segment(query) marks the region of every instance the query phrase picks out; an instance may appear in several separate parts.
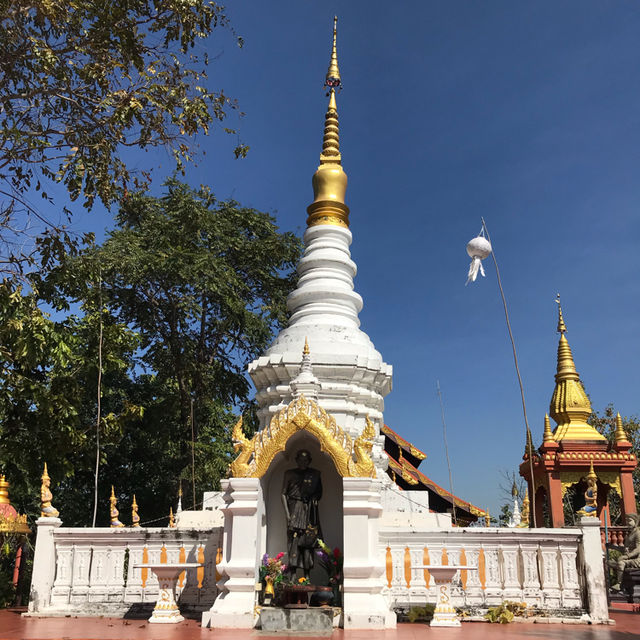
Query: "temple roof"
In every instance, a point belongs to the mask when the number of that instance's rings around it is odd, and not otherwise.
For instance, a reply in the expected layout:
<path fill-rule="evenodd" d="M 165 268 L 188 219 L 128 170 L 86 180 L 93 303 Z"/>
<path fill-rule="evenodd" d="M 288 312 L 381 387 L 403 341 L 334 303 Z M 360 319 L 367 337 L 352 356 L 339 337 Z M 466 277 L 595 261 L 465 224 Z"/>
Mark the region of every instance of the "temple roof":
<path fill-rule="evenodd" d="M 398 447 L 398 455 L 393 455 L 394 452 L 391 452 L 394 458 L 398 458 L 407 456 L 414 467 L 418 467 L 421 462 L 428 456 L 416 447 L 401 437 L 386 424 L 381 427 L 381 433 Z"/>
<path fill-rule="evenodd" d="M 381 431 L 385 437 L 385 450 L 389 459 L 388 474 L 400 488 L 410 490 L 424 490 L 429 491 L 429 505 L 431 510 L 435 512 L 445 512 L 455 504 L 457 520 L 470 521 L 476 521 L 478 517 L 486 516 L 486 511 L 470 503 L 459 498 L 437 484 L 416 468 L 407 457 L 396 458 L 390 453 L 389 440 L 402 451 L 414 456 L 414 452 L 419 453 L 418 461 L 422 460 L 427 457 L 424 453 L 402 438 L 385 424 Z"/>

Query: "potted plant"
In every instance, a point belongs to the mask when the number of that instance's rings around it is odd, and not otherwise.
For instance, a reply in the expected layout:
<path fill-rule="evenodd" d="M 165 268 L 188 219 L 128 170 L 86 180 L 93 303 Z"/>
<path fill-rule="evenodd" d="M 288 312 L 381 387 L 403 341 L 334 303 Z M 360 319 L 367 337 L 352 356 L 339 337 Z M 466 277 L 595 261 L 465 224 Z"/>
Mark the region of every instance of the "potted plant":
<path fill-rule="evenodd" d="M 343 576 L 343 568 L 344 558 L 341 550 L 337 547 L 331 550 L 322 539 L 318 539 L 318 546 L 321 548 L 316 551 L 319 563 L 327 573 L 329 585 L 332 589 L 333 593 L 333 606 L 340 606 L 341 599 L 340 594 L 340 588 L 342 584 Z"/>
<path fill-rule="evenodd" d="M 272 605 L 275 598 L 275 592 L 280 586 L 283 580 L 286 569 L 286 565 L 283 564 L 282 560 L 285 554 L 281 552 L 271 559 L 265 552 L 259 570 L 259 578 L 264 587 L 263 604 L 267 606 Z"/>

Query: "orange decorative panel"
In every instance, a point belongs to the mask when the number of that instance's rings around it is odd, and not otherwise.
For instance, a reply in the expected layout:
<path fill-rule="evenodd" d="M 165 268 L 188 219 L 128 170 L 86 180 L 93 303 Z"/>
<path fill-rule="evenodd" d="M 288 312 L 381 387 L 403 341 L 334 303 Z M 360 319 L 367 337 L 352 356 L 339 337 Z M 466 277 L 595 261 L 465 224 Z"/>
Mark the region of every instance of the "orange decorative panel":
<path fill-rule="evenodd" d="M 160 551 L 160 563 L 162 564 L 166 564 L 167 562 L 167 550 L 165 545 L 163 543 L 163 545 Z"/>
<path fill-rule="evenodd" d="M 148 577 L 148 569 L 144 567 L 141 571 L 142 588 L 145 588 Z M 142 564 L 146 564 L 149 563 L 149 558 L 148 549 L 146 545 L 143 549 L 142 560 Z"/>
<path fill-rule="evenodd" d="M 179 562 L 182 563 L 186 562 L 186 552 L 184 546 L 181 546 L 179 554 Z M 186 571 L 182 571 L 179 577 L 179 587 L 182 588 L 183 586 L 186 573 Z"/>
<path fill-rule="evenodd" d="M 461 570 L 460 574 L 462 586 L 462 590 L 466 590 L 467 581 L 468 575 L 468 570 Z M 467 563 L 466 553 L 463 547 L 460 552 L 460 565 L 466 565 Z"/>
<path fill-rule="evenodd" d="M 217 568 L 220 563 L 221 563 L 222 559 L 222 548 L 218 546 L 217 550 L 215 564 L 216 562 L 216 568 L 215 577 L 217 583 L 222 577 Z"/>
<path fill-rule="evenodd" d="M 482 589 L 485 590 L 486 588 L 486 569 L 484 549 L 482 547 L 479 552 L 478 559 L 478 568 L 480 584 Z"/>
<path fill-rule="evenodd" d="M 391 550 L 389 546 L 386 549 L 386 575 L 388 586 L 388 588 L 391 588 L 393 576 L 393 563 Z"/>
<path fill-rule="evenodd" d="M 411 559 L 409 547 L 406 547 L 404 553 L 404 570 L 405 578 L 407 589 L 409 589 L 411 584 Z"/>
<path fill-rule="evenodd" d="M 423 555 L 423 565 L 430 565 L 430 558 L 428 548 L 424 546 Z M 425 569 L 424 572 L 424 577 L 426 588 L 429 588 L 430 580 L 431 576 L 429 570 Z"/>
<path fill-rule="evenodd" d="M 448 565 L 448 554 L 446 548 L 443 547 L 442 552 L 442 565 Z"/>
<path fill-rule="evenodd" d="M 197 579 L 198 583 L 197 586 L 200 590 L 202 587 L 204 576 L 204 566 L 197 567 Z M 203 564 L 205 558 L 204 553 L 204 549 L 201 544 L 198 549 L 197 562 Z"/>

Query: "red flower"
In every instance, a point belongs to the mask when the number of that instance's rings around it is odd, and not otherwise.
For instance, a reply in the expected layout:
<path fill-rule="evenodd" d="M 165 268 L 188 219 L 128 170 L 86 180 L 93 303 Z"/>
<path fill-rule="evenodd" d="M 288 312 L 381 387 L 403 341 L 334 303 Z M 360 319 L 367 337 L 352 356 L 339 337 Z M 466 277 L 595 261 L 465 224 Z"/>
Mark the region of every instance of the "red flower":
<path fill-rule="evenodd" d="M 333 554 L 334 558 L 338 559 L 340 557 L 341 553 L 340 549 L 336 547 L 335 549 L 334 547 Z"/>
<path fill-rule="evenodd" d="M 275 558 L 277 560 L 279 560 L 285 556 L 284 552 L 281 552 L 277 554 Z"/>

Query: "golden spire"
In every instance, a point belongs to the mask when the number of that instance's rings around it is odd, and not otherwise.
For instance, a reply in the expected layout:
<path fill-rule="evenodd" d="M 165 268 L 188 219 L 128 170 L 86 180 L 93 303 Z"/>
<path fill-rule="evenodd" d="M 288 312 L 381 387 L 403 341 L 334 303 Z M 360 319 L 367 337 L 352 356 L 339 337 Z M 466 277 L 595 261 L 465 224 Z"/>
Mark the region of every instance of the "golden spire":
<path fill-rule="evenodd" d="M 543 441 L 545 443 L 553 441 L 553 436 L 550 425 L 549 415 L 545 414 L 544 422 L 544 426 Z"/>
<path fill-rule="evenodd" d="M 557 371 L 555 377 L 556 384 L 551 401 L 549 413 L 558 425 L 553 436 L 556 441 L 568 440 L 587 441 L 606 441 L 605 437 L 597 432 L 595 428 L 585 422 L 592 412 L 590 402 L 581 382 L 574 361 L 571 349 L 565 335 L 567 331 L 558 294 L 556 301 L 558 305 L 558 331 L 560 335 L 557 356 Z"/>
<path fill-rule="evenodd" d="M 534 450 L 531 432 L 529 428 L 526 431 L 526 440 L 524 456 L 531 456 L 534 454 Z"/>
<path fill-rule="evenodd" d="M 616 421 L 615 438 L 616 443 L 628 442 L 628 438 L 624 430 L 620 413 L 618 412 L 616 417 Z"/>
<path fill-rule="evenodd" d="M 0 504 L 4 504 L 11 505 L 8 491 L 10 485 L 3 473 L 0 477 Z"/>
<path fill-rule="evenodd" d="M 341 82 L 337 56 L 337 16 L 334 16 L 333 39 L 333 44 L 330 62 L 326 77 L 325 85 L 331 87 L 340 86 Z"/>
<path fill-rule="evenodd" d="M 334 19 L 333 45 L 329 67 L 324 85 L 329 88 L 329 102 L 325 118 L 325 123 L 320 163 L 312 179 L 314 194 L 314 201 L 307 209 L 308 216 L 307 221 L 308 227 L 323 224 L 330 224 L 345 227 L 349 226 L 348 216 L 349 210 L 345 203 L 345 196 L 347 184 L 347 177 L 341 165 L 341 159 L 339 137 L 339 125 L 336 98 L 336 89 L 340 89 L 341 83 L 337 55 L 337 18 Z"/>
<path fill-rule="evenodd" d="M 597 480 L 597 476 L 594 470 L 593 461 L 593 459 L 591 459 L 590 462 L 590 469 L 586 477 L 587 478 L 596 478 Z"/>
<path fill-rule="evenodd" d="M 170 528 L 174 528 L 176 527 L 175 522 L 175 520 L 172 507 L 170 507 L 169 522 L 168 527 Z"/>
<path fill-rule="evenodd" d="M 308 342 L 308 338 L 305 336 L 305 342 L 303 350 L 303 355 L 310 355 L 310 350 Z"/>

